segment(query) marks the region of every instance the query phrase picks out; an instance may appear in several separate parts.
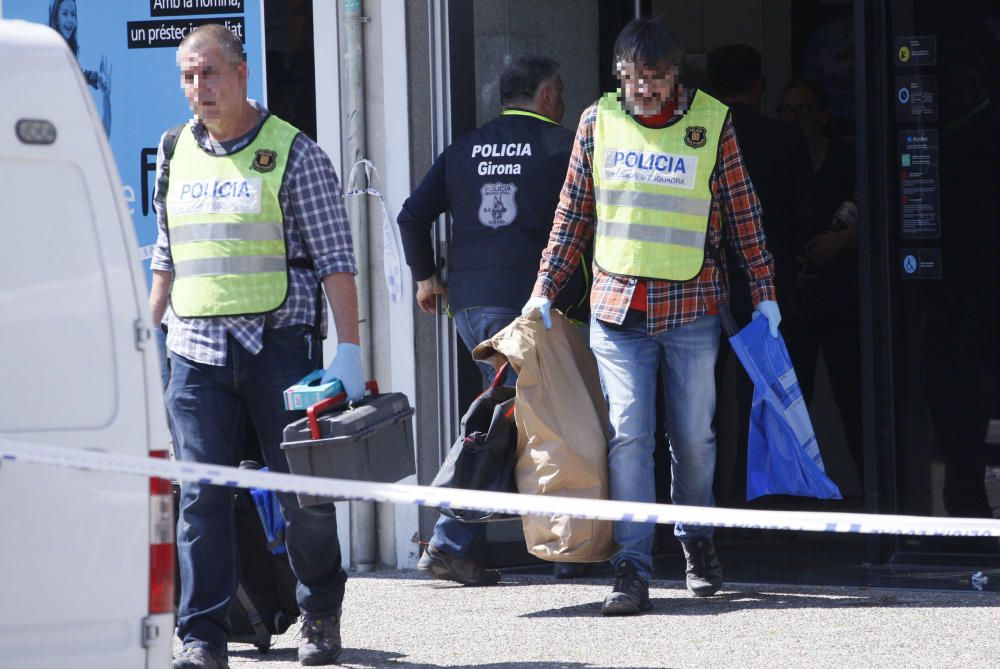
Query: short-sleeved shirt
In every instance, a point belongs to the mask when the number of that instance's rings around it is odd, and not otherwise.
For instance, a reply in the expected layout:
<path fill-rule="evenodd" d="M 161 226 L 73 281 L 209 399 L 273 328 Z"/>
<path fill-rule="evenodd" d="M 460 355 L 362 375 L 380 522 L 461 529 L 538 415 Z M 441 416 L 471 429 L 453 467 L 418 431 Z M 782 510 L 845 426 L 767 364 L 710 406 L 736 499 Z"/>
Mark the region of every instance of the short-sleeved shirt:
<path fill-rule="evenodd" d="M 286 253 L 289 260 L 310 259 L 313 265 L 312 270 L 291 266 L 288 295 L 283 305 L 270 314 L 247 317 L 181 318 L 168 307 L 163 320 L 168 329 L 167 346 L 171 352 L 196 362 L 220 366 L 226 364 L 228 335 L 255 356 L 262 349 L 263 329 L 315 324 L 318 316 L 321 329 L 325 335 L 325 308 L 319 283 L 323 276 L 340 272 L 355 274 L 356 268 L 349 220 L 345 211 L 340 183 L 330 159 L 314 141 L 300 133 L 292 144 L 286 170 L 287 174 L 279 195 L 283 218 Z M 261 115 L 260 122 L 246 135 L 224 143 L 215 142 L 201 123 L 190 121 L 192 133 L 202 149 L 215 155 L 230 155 L 242 149 L 252 141 L 269 112 L 251 100 Z M 166 225 L 165 194 L 157 192 L 153 202 L 157 217 L 158 234 L 150 269 L 171 272 L 173 268 Z M 157 176 L 162 172 L 164 159 L 162 137 L 157 158 Z"/>
<path fill-rule="evenodd" d="M 709 217 L 704 265 L 698 276 L 686 282 L 639 278 L 608 273 L 594 263 L 591 296 L 591 312 L 596 319 L 613 324 L 621 324 L 628 313 L 637 284 L 646 281 L 646 313 L 647 333 L 653 335 L 687 324 L 707 313 L 717 313 L 718 305 L 728 301 L 725 256 L 720 252 L 724 225 L 727 242 L 744 265 L 754 303 L 775 299 L 773 260 L 765 245 L 761 206 L 745 168 L 731 119 L 727 117 L 722 131 L 716 168 L 710 180 L 712 202 Z M 547 248 L 544 252 L 533 295 L 551 298 L 559 291 L 580 260 L 582 250 L 594 233 L 595 223 L 592 166 L 597 103 L 583 111 L 574 142 L 574 146 Z M 683 116 L 676 116 L 670 123 L 682 122 Z"/>

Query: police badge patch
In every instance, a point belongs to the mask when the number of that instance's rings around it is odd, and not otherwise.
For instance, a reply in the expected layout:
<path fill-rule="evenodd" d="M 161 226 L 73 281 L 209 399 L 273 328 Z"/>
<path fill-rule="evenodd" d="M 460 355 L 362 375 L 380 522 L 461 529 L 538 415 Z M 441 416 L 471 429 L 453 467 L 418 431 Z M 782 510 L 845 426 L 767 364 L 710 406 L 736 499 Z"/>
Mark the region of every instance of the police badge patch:
<path fill-rule="evenodd" d="M 504 183 L 487 183 L 480 188 L 482 199 L 479 209 L 479 217 L 480 223 L 488 227 L 495 229 L 509 225 L 516 219 L 517 211 L 515 196 L 517 188 L 514 184 Z"/>
<path fill-rule="evenodd" d="M 264 173 L 272 171 L 276 165 L 276 151 L 265 149 L 260 149 L 256 151 L 254 159 L 251 166 L 254 170 Z"/>
<path fill-rule="evenodd" d="M 707 132 L 705 128 L 700 126 L 690 126 L 686 128 L 685 139 L 685 143 L 692 148 L 699 148 L 705 145 L 707 140 Z"/>

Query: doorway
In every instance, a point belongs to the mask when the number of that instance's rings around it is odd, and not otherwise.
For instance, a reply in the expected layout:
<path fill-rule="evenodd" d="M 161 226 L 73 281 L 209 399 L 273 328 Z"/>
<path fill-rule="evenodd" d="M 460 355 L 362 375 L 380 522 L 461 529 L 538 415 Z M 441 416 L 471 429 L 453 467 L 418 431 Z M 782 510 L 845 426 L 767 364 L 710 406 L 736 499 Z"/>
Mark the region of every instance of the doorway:
<path fill-rule="evenodd" d="M 854 80 L 853 3 L 849 0 L 837 2 L 749 2 L 725 0 L 691 3 L 675 0 L 655 0 L 639 3 L 642 14 L 662 17 L 686 46 L 684 73 L 687 86 L 708 88 L 708 53 L 725 44 L 747 44 L 760 54 L 764 87 L 759 112 L 776 117 L 786 83 L 796 79 L 813 78 L 828 92 L 830 115 L 823 132 L 846 150 L 846 201 L 853 196 Z M 496 82 L 506 57 L 538 52 L 561 62 L 568 106 L 564 124 L 573 128 L 582 111 L 613 83 L 610 55 L 615 36 L 636 11 L 635 2 L 554 2 L 541 5 L 524 0 L 478 1 L 449 9 L 451 136 L 455 138 L 492 118 L 500 110 Z M 802 354 L 808 368 L 810 408 L 826 468 L 848 499 L 838 504 L 795 498 L 766 497 L 751 504 L 756 508 L 859 510 L 865 509 L 859 403 L 845 400 L 860 397 L 860 357 L 823 341 Z M 759 563 L 769 556 L 790 556 L 798 564 L 862 564 L 865 560 L 866 538 L 719 530 L 718 545 L 731 563 Z M 719 451 L 716 486 L 718 506 L 745 507 L 746 457 L 741 455 L 740 387 L 735 379 L 743 372 L 730 360 L 721 367 L 717 424 Z M 517 520 L 503 531 L 493 527 L 495 543 L 484 556 L 495 564 L 523 564 L 533 562 L 524 550 Z M 460 342 L 455 349 L 457 416 L 480 390 L 480 375 Z M 854 279 L 841 293 L 843 329 L 858 349 L 857 247 L 844 260 Z M 665 574 L 673 574 L 680 550 L 668 527 L 660 527 L 658 546 Z M 669 502 L 668 448 L 665 437 L 657 450 L 658 498 Z M 812 213 L 825 224 L 832 218 L 840 200 L 825 211 Z M 787 560 L 773 564 L 775 574 L 785 574 Z M 846 354 L 856 373 L 844 375 Z M 786 264 L 795 268 L 797 259 L 786 256 Z M 790 246 L 784 252 L 792 257 L 796 250 Z M 722 356 L 732 356 L 726 346 Z M 801 242 L 809 239 L 800 231 Z"/>
<path fill-rule="evenodd" d="M 708 0 L 699 4 L 673 0 L 639 2 L 642 13 L 664 19 L 686 45 L 684 75 L 687 85 L 709 89 L 708 54 L 724 44 L 745 44 L 761 55 L 760 114 L 801 126 L 802 116 L 826 109 L 821 138 L 840 151 L 837 167 L 839 196 L 811 197 L 811 214 L 798 221 L 784 259 L 793 269 L 798 305 L 788 305 L 783 330 L 809 401 L 809 410 L 827 472 L 843 493 L 843 502 L 772 496 L 745 502 L 746 463 L 738 367 L 723 346 L 716 423 L 719 453 L 715 490 L 719 507 L 956 515 L 995 513 L 1000 504 L 1000 413 L 997 396 L 997 280 L 996 196 L 976 179 L 988 174 L 991 151 L 964 149 L 962 142 L 996 141 L 997 11 L 990 2 L 963 0 L 958 13 L 928 0 L 857 3 L 851 0 Z M 556 2 L 540 5 L 524 0 L 476 1 L 450 11 L 452 138 L 490 119 L 499 108 L 494 84 L 507 54 L 541 53 L 562 62 L 567 92 L 567 127 L 611 82 L 608 54 L 617 31 L 634 15 L 636 2 Z M 996 541 L 976 542 L 720 529 L 716 536 L 730 579 L 870 583 L 892 576 L 895 566 L 944 560 L 941 555 L 971 554 L 976 559 L 996 552 Z M 844 245 L 825 281 L 818 281 L 802 247 L 815 236 L 857 225 L 855 242 Z M 937 156 L 924 145 L 901 145 L 909 130 L 935 130 L 941 163 L 939 188 L 928 195 L 904 161 Z M 907 116 L 898 109 L 898 78 L 936 87 L 941 114 L 932 118 Z M 487 558 L 495 565 L 531 564 L 515 524 L 496 535 Z M 455 351 L 457 416 L 479 390 L 480 376 L 460 343 Z M 657 540 L 658 576 L 678 577 L 680 551 L 669 527 L 661 527 Z M 932 35 L 939 46 L 937 62 L 927 61 L 919 38 L 910 47 L 909 66 L 891 61 L 901 39 Z M 669 501 L 668 451 L 665 438 L 657 453 L 659 501 Z M 929 208 L 937 224 L 913 214 Z M 909 276 L 909 256 L 916 262 L 917 276 Z M 799 97 L 789 96 L 791 82 L 797 83 Z M 946 224 L 973 219 L 978 225 Z"/>
<path fill-rule="evenodd" d="M 872 97 L 882 100 L 873 124 L 874 159 L 885 165 L 884 179 L 869 179 L 876 214 L 886 223 L 884 235 L 873 240 L 873 253 L 886 270 L 874 278 L 888 317 L 877 333 L 877 345 L 888 353 L 876 368 L 878 385 L 893 390 L 879 400 L 892 410 L 876 427 L 888 438 L 881 453 L 884 510 L 907 514 L 990 518 L 1000 516 L 1000 393 L 998 389 L 998 263 L 1000 206 L 994 180 L 1000 118 L 997 108 L 1000 31 L 1000 8 L 993 2 L 965 0 L 944 4 L 921 0 L 894 0 L 866 20 L 881 27 L 876 36 L 881 49 L 866 87 Z M 1000 545 L 995 538 L 903 537 L 885 541 L 882 557 L 902 575 L 941 581 L 956 580 L 947 569 L 974 566 L 994 581 L 1000 573 Z"/>

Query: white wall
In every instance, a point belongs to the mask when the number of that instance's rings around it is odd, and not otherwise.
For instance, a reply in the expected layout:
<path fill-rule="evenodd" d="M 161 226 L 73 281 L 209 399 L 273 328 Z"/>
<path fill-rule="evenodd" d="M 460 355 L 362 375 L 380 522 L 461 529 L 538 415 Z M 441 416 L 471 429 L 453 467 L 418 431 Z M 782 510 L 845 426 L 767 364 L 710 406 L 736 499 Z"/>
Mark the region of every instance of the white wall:
<path fill-rule="evenodd" d="M 399 0 L 364 0 L 361 11 L 372 20 L 362 25 L 364 43 L 366 140 L 366 157 L 374 163 L 378 175 L 369 186 L 382 193 L 391 230 L 397 238 L 395 218 L 409 191 L 409 129 L 407 123 L 406 51 L 402 47 L 406 40 L 403 6 Z M 402 282 L 401 300 L 391 301 L 384 275 L 383 213 L 377 196 L 358 195 L 367 199 L 368 220 L 353 223 L 356 235 L 365 234 L 369 243 L 370 263 L 357 269 L 370 280 L 371 356 L 371 375 L 384 391 L 405 393 L 412 404 L 416 401 L 412 297 L 414 285 L 398 248 Z M 318 141 L 334 159 L 346 191 L 353 186 L 347 183 L 352 165 L 345 163 L 342 140 L 343 116 L 347 112 L 342 105 L 342 74 L 343 44 L 338 13 L 341 3 L 313 2 L 316 66 Z M 411 541 L 417 530 L 416 507 L 390 506 L 378 510 L 379 563 L 390 566 L 415 567 L 418 546 Z M 350 564 L 348 506 L 341 503 L 338 515 L 345 564 Z M 325 342 L 325 363 L 331 360 L 337 344 L 334 335 Z M 353 185 L 361 188 L 362 180 Z"/>
<path fill-rule="evenodd" d="M 315 74 L 317 117 L 317 141 L 334 162 L 339 175 L 343 176 L 343 167 L 338 159 L 341 154 L 340 98 L 338 21 L 336 14 L 336 5 L 324 2 L 318 2 L 313 5 Z M 342 564 L 346 570 L 351 564 L 350 536 L 350 515 L 348 505 L 342 503 L 337 506 L 338 537 L 342 553 Z M 329 325 L 330 335 L 324 343 L 324 364 L 329 364 L 337 345 L 335 330 L 331 321 Z"/>

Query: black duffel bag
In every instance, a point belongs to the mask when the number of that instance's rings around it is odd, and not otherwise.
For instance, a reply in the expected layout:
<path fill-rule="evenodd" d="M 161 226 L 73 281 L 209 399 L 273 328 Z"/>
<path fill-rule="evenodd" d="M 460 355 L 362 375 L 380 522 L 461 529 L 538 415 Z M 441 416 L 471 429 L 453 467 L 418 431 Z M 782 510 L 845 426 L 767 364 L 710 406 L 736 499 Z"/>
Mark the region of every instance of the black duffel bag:
<path fill-rule="evenodd" d="M 461 432 L 431 484 L 432 486 L 501 492 L 517 492 L 514 477 L 517 442 L 517 434 L 514 422 L 514 389 L 501 384 L 510 366 L 507 362 L 497 373 L 492 385 L 474 400 L 461 421 Z M 509 516 L 498 513 L 440 507 L 441 513 L 465 522 L 480 522 Z"/>

